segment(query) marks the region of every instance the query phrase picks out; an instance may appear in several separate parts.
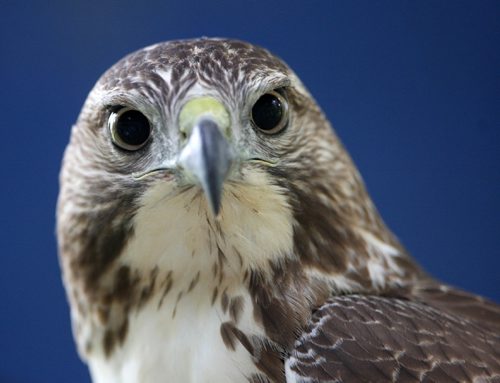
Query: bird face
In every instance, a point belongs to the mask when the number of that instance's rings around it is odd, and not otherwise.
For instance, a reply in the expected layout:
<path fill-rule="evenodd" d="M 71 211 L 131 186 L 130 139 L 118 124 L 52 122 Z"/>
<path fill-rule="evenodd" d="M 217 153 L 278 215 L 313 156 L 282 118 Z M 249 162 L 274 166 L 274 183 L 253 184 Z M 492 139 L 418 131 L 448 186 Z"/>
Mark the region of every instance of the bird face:
<path fill-rule="evenodd" d="M 166 62 L 158 62 L 155 67 L 145 69 L 141 60 L 148 60 L 148 50 L 127 58 L 105 74 L 91 94 L 75 130 L 88 130 L 86 134 L 93 134 L 91 141 L 97 151 L 92 167 L 107 172 L 110 177 L 130 178 L 124 182 L 147 183 L 146 179 L 161 177 L 175 183 L 174 187 L 181 189 L 201 187 L 214 215 L 219 214 L 224 183 L 244 182 L 244 169 L 266 169 L 274 166 L 286 172 L 288 166 L 279 166 L 292 161 L 306 144 L 304 133 L 311 129 L 301 123 L 296 106 L 304 102 L 313 103 L 296 77 L 286 66 L 263 50 L 227 43 L 215 49 L 208 44 L 192 47 L 192 56 L 184 60 L 177 60 L 179 53 L 187 45 L 173 46 L 165 53 Z M 250 63 L 240 56 L 242 52 L 255 63 Z M 124 79 L 117 80 L 117 70 Z M 228 52 L 232 52 L 232 59 L 226 58 Z M 224 56 L 216 50 L 225 49 Z"/>
<path fill-rule="evenodd" d="M 142 230 L 138 222 L 142 218 L 146 237 L 162 237 L 169 241 L 169 227 L 192 208 L 194 221 L 206 221 L 221 227 L 220 234 L 245 239 L 248 248 L 260 245 L 260 254 L 248 255 L 242 263 L 252 267 L 293 254 L 294 204 L 299 198 L 293 189 L 302 189 L 305 194 L 312 179 L 320 180 L 323 173 L 332 171 L 331 165 L 337 151 L 338 143 L 318 108 L 293 72 L 278 59 L 263 49 L 235 41 L 197 40 L 163 44 L 144 49 L 125 58 L 105 73 L 91 92 L 73 129 L 71 142 L 67 149 L 61 179 L 59 222 L 69 222 L 60 226 L 62 230 L 69 225 L 75 229 L 70 233 L 61 233 L 60 237 L 71 242 L 71 252 L 81 243 L 77 253 L 84 252 L 91 261 L 77 264 L 91 285 L 120 254 L 132 237 Z M 163 256 L 153 253 L 148 264 L 146 255 L 141 255 L 141 262 L 152 266 Z M 340 151 L 335 167 L 341 175 L 345 158 Z M 182 229 L 190 232 L 195 223 L 186 223 Z M 237 219 L 247 215 L 250 219 Z"/>
<path fill-rule="evenodd" d="M 220 94 L 207 96 L 211 91 L 198 86 L 197 93 L 189 92 L 181 102 L 180 111 L 176 111 L 177 121 L 170 129 L 174 130 L 173 134 L 152 127 L 149 119 L 141 111 L 128 106 L 115 106 L 108 119 L 109 135 L 114 145 L 123 151 L 124 156 L 142 149 L 142 156 L 148 155 L 148 148 L 143 149 L 155 135 L 164 135 L 164 141 L 174 141 L 169 150 L 149 147 L 149 150 L 158 150 L 161 154 L 152 161 L 146 164 L 143 170 L 132 174 L 135 179 L 140 180 L 159 173 L 174 175 L 178 187 L 200 186 L 204 193 L 214 216 L 219 214 L 223 185 L 225 181 L 232 182 L 244 181 L 240 170 L 249 164 L 268 166 L 276 165 L 279 160 L 276 154 L 266 149 L 262 141 L 280 133 L 286 128 L 289 122 L 288 104 L 284 85 L 275 90 L 263 91 L 259 89 L 251 92 L 256 94 L 263 93 L 250 107 L 246 105 L 229 112 Z"/>

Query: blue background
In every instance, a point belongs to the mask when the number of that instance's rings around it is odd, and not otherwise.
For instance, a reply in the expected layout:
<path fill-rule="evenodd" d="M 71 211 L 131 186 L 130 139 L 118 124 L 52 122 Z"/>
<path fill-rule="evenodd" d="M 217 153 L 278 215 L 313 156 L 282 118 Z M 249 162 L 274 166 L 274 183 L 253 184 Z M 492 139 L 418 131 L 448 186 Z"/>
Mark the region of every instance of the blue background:
<path fill-rule="evenodd" d="M 438 278 L 499 301 L 500 162 L 500 1 L 236 1 L 177 1 L 135 2 L 72 1 L 30 2 L 0 0 L 0 83 L 2 184 L 0 295 L 0 382 L 85 382 L 89 379 L 84 365 L 78 360 L 71 337 L 68 312 L 56 255 L 54 213 L 60 160 L 72 125 L 89 90 L 103 71 L 128 52 L 158 41 L 206 35 L 239 38 L 268 47 L 293 67 L 325 110 L 359 167 L 384 218 L 422 265 Z"/>

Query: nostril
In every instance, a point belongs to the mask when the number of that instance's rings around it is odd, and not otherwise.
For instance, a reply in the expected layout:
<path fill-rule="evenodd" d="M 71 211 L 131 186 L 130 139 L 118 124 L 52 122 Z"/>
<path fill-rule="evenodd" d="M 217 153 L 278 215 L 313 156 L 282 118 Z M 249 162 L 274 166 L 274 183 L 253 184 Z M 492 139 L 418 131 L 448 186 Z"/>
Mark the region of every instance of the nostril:
<path fill-rule="evenodd" d="M 181 142 L 182 140 L 183 142 L 187 140 L 187 133 L 184 131 L 182 130 L 178 133 L 180 133 Z"/>

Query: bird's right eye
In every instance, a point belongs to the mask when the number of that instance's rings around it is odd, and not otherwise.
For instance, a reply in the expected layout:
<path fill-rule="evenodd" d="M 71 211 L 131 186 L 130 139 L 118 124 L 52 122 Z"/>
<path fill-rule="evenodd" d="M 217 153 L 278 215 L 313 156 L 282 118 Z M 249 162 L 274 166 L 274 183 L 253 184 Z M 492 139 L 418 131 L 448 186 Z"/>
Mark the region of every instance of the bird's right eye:
<path fill-rule="evenodd" d="M 128 107 L 124 107 L 115 112 L 111 113 L 108 120 L 108 124 L 112 140 L 115 145 L 125 150 L 132 151 L 138 150 L 146 144 L 151 135 L 151 126 L 147 117 L 139 111 Z"/>

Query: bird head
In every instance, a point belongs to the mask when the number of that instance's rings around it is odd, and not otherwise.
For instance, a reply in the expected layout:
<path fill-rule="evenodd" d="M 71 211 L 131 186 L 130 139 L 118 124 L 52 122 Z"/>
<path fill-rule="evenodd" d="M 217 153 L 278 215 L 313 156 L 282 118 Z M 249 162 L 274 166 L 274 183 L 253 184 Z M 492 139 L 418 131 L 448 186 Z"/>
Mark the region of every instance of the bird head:
<path fill-rule="evenodd" d="M 320 109 L 294 72 L 282 61 L 264 49 L 238 41 L 213 39 L 199 39 L 158 44 L 135 52 L 118 62 L 101 77 L 89 95 L 73 129 L 64 159 L 58 208 L 58 231 L 61 259 L 67 278 L 81 285 L 86 294 L 97 294 L 97 287 L 116 285 L 117 270 L 129 270 L 121 278 L 128 287 L 135 278 L 158 269 L 180 271 L 213 269 L 215 275 L 224 261 L 244 276 L 265 270 L 283 270 L 284 264 L 299 264 L 314 275 L 332 279 L 335 288 L 355 290 L 370 286 L 383 286 L 391 275 L 404 280 L 409 263 L 402 248 L 382 222 L 367 193 L 358 172 Z M 194 254 L 204 251 L 212 255 Z"/>

